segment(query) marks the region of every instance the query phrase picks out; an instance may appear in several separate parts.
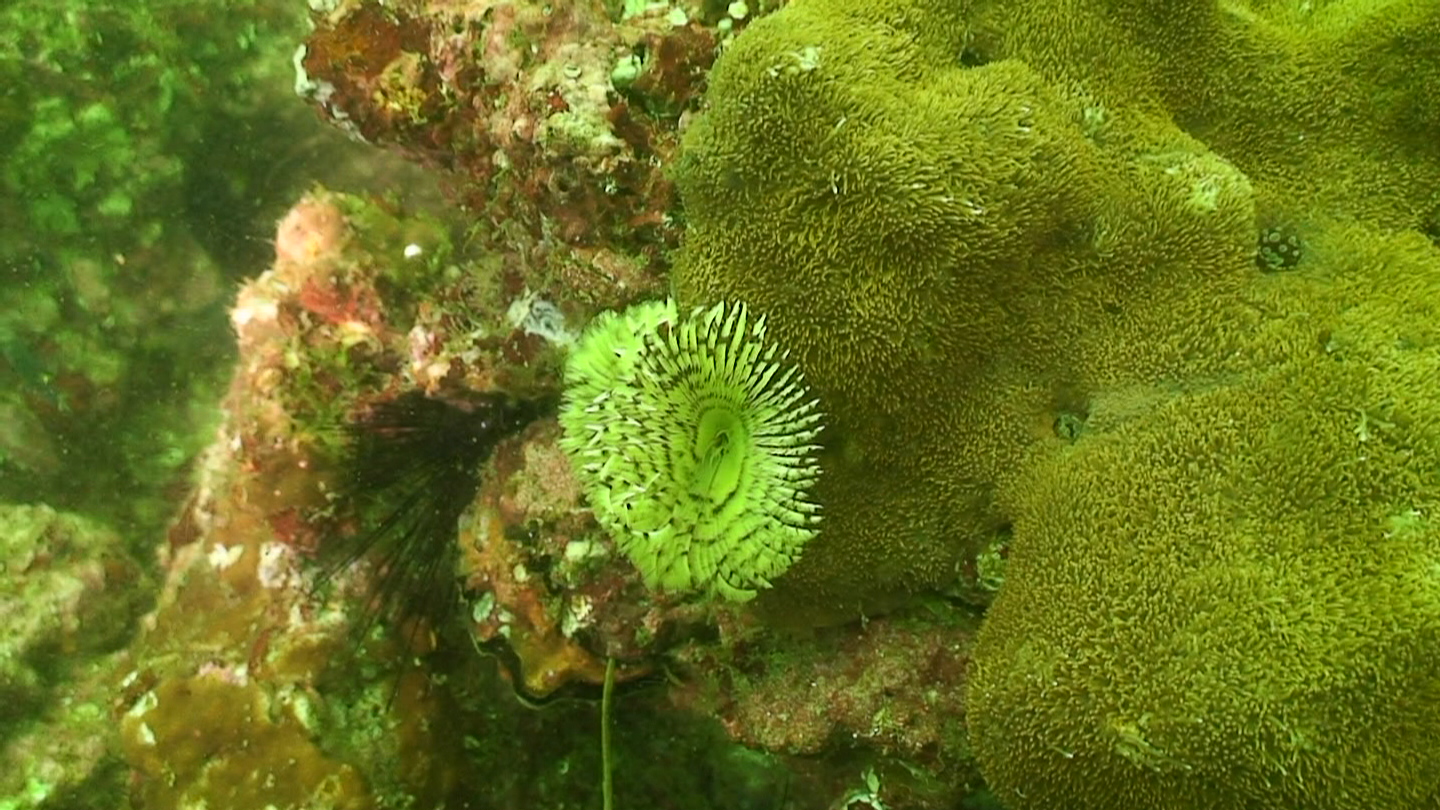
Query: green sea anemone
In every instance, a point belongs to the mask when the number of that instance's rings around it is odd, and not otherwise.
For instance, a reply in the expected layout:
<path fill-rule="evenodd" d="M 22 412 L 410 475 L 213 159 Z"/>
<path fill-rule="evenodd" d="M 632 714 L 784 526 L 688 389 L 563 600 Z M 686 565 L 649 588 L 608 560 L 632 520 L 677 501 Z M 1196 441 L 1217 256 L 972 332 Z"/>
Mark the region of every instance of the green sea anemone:
<path fill-rule="evenodd" d="M 567 363 L 565 403 L 560 414 L 565 449 L 574 461 L 598 521 L 609 531 L 651 588 L 716 595 L 740 602 L 751 598 L 791 565 L 817 530 L 819 507 L 808 495 L 819 473 L 816 451 L 822 416 L 798 369 L 775 343 L 766 341 L 765 317 L 752 318 L 744 304 L 723 303 L 679 317 L 674 301 L 640 303 L 622 313 L 603 313 L 585 330 Z"/>

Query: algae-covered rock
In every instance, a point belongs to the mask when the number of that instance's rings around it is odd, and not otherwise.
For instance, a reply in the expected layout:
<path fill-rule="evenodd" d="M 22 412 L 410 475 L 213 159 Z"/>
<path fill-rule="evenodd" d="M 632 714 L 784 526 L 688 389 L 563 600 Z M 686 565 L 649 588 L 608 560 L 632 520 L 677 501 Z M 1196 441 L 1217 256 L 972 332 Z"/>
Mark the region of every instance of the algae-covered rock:
<path fill-rule="evenodd" d="M 138 587 L 145 579 L 137 561 L 127 553 L 123 540 L 110 530 L 78 516 L 62 513 L 43 505 L 0 505 L 0 614 L 5 618 L 0 624 L 0 719 L 10 719 L 51 691 L 70 663 L 113 650 L 126 641 L 148 596 Z"/>
<path fill-rule="evenodd" d="M 57 507 L 96 516 L 140 535 L 163 527 L 171 509 L 165 488 L 183 482 L 185 462 L 203 447 L 215 422 L 211 403 L 219 395 L 230 353 L 222 312 L 236 280 L 266 251 L 263 222 L 312 175 L 295 170 L 311 123 L 289 97 L 289 65 L 282 57 L 304 29 L 304 7 L 281 0 L 148 0 L 138 3 L 98 0 L 18 0 L 0 5 L 0 292 L 0 499 L 20 502 L 40 498 Z"/>
<path fill-rule="evenodd" d="M 0 505 L 0 808 L 34 808 L 63 795 L 83 806 L 107 806 L 118 797 L 118 776 L 108 755 L 113 725 L 107 715 L 115 650 L 128 640 L 149 593 L 143 571 L 120 536 L 93 521 L 42 505 Z"/>

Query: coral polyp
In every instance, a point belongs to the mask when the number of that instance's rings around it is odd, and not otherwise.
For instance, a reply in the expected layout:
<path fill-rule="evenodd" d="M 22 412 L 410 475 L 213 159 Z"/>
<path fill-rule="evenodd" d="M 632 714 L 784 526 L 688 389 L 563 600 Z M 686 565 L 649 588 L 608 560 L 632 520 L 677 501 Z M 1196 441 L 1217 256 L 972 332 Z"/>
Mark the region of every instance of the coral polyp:
<path fill-rule="evenodd" d="M 597 519 L 611 533 L 651 588 L 747 601 L 792 565 L 817 530 L 820 509 L 809 494 L 820 473 L 817 454 L 822 415 L 799 370 L 776 343 L 767 340 L 764 316 L 754 317 L 743 303 L 722 303 L 679 317 L 673 301 L 642 303 L 623 313 L 603 313 L 587 329 L 566 366 L 566 401 L 561 416 L 565 448 L 574 461 Z"/>

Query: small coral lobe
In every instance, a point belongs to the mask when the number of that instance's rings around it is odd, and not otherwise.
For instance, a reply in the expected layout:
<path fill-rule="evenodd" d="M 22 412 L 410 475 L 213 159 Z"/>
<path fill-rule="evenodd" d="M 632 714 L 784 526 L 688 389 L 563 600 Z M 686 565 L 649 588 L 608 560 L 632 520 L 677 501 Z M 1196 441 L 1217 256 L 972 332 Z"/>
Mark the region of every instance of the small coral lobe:
<path fill-rule="evenodd" d="M 1004 587 L 980 635 L 967 696 L 972 742 L 992 786 L 1024 786 L 1026 808 L 1073 801 L 1090 806 L 1122 806 L 1120 795 L 1147 807 L 1231 806 L 1346 807 L 1349 794 L 1386 807 L 1422 807 L 1440 786 L 1427 737 L 1434 733 L 1440 676 L 1430 658 L 1414 654 L 1440 634 L 1440 609 L 1432 588 L 1414 579 L 1414 567 L 1437 552 L 1436 532 L 1427 517 L 1436 487 L 1410 471 L 1414 460 L 1433 470 L 1437 419 L 1428 384 L 1412 372 L 1436 346 L 1432 328 L 1424 349 L 1371 344 L 1386 360 L 1352 352 L 1291 363 L 1176 402 L 1077 443 L 1070 454 L 1045 461 L 1013 491 L 1019 515 Z M 1349 284 L 1306 305 L 1314 312 L 1340 313 L 1356 289 Z M 1118 466 L 1142 471 L 1120 488 L 1107 483 Z M 1397 635 L 1378 629 L 1391 621 L 1407 628 Z M 1047 754 L 1043 740 L 1065 741 Z"/>

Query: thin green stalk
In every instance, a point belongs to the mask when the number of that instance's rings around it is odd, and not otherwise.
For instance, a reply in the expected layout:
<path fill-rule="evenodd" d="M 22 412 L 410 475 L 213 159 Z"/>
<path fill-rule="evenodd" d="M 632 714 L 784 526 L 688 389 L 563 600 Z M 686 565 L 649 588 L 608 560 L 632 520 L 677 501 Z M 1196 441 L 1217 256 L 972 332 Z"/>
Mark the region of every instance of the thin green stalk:
<path fill-rule="evenodd" d="M 602 757 L 602 802 L 603 810 L 613 810 L 613 791 L 610 746 L 611 723 L 610 718 L 614 678 L 615 661 L 613 657 L 607 659 L 602 697 L 601 737 Z"/>

